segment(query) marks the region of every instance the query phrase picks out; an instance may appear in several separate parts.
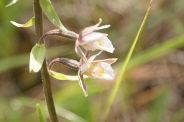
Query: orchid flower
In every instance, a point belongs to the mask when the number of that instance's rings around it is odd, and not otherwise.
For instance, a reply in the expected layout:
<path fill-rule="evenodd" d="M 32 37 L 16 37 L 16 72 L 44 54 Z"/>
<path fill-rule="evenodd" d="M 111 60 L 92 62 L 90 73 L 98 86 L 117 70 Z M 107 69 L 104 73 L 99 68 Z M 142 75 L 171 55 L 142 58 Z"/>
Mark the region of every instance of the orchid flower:
<path fill-rule="evenodd" d="M 107 34 L 102 33 L 98 32 L 93 32 L 95 31 L 103 29 L 110 27 L 110 25 L 106 25 L 99 27 L 100 23 L 101 25 L 102 19 L 99 19 L 99 21 L 96 25 L 89 27 L 85 28 L 80 34 L 78 39 L 76 41 L 75 46 L 75 50 L 77 54 L 81 57 L 85 58 L 84 54 L 81 48 L 80 47 L 81 45 L 84 49 L 88 50 L 92 50 L 93 51 L 97 49 L 100 50 L 106 51 L 110 53 L 113 53 L 114 49 L 114 48 L 110 40 L 107 38 Z"/>
<path fill-rule="evenodd" d="M 96 56 L 98 56 L 102 51 L 98 53 L 99 54 L 94 55 L 87 59 L 87 61 L 81 59 L 78 73 L 79 80 L 79 84 L 81 87 L 85 95 L 86 96 L 87 96 L 86 87 L 83 80 L 83 75 L 86 75 L 91 78 L 95 78 L 109 80 L 113 80 L 114 78 L 114 71 L 111 66 L 111 64 L 115 63 L 117 60 L 117 58 L 113 58 L 101 60 L 94 60 Z"/>
<path fill-rule="evenodd" d="M 114 78 L 114 72 L 111 66 L 112 63 L 116 62 L 117 59 L 115 58 L 111 58 L 113 59 L 98 60 L 91 62 L 91 64 L 89 64 L 89 68 L 88 69 L 83 71 L 84 72 L 80 72 L 90 77 L 91 78 L 96 78 L 108 80 L 113 80 Z M 87 64 L 82 64 L 85 65 Z"/>

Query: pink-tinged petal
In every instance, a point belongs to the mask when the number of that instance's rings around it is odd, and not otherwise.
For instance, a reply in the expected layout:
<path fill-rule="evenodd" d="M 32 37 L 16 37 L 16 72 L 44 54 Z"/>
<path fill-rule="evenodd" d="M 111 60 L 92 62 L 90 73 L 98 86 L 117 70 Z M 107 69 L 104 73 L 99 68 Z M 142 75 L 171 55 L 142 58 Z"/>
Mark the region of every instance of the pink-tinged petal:
<path fill-rule="evenodd" d="M 87 89 L 84 83 L 83 76 L 83 74 L 82 76 L 79 69 L 78 74 L 79 84 L 82 89 L 83 92 L 86 98 L 88 96 L 87 91 Z"/>
<path fill-rule="evenodd" d="M 105 35 L 102 33 L 96 32 L 92 32 L 84 36 L 79 39 L 79 45 L 82 45 L 92 42 L 102 39 Z"/>
<path fill-rule="evenodd" d="M 96 57 L 102 53 L 102 51 L 100 51 L 100 52 L 90 57 L 86 62 L 82 63 L 80 70 L 81 68 L 81 74 L 83 74 L 89 67 L 90 69 L 90 66 L 93 61 Z"/>
<path fill-rule="evenodd" d="M 116 62 L 118 58 L 109 58 L 111 59 L 98 60 L 93 61 L 94 66 L 95 65 L 100 62 L 105 62 L 109 64 L 112 64 Z"/>
<path fill-rule="evenodd" d="M 87 58 L 91 57 L 90 56 L 90 50 L 86 49 L 85 56 Z"/>
<path fill-rule="evenodd" d="M 101 24 L 102 20 L 103 19 L 99 18 L 99 21 L 96 25 L 85 28 L 81 33 L 80 36 L 84 36 L 92 32 Z"/>
<path fill-rule="evenodd" d="M 85 55 L 81 49 L 78 43 L 78 40 L 76 40 L 75 45 L 75 50 L 76 54 L 85 60 L 87 60 Z"/>

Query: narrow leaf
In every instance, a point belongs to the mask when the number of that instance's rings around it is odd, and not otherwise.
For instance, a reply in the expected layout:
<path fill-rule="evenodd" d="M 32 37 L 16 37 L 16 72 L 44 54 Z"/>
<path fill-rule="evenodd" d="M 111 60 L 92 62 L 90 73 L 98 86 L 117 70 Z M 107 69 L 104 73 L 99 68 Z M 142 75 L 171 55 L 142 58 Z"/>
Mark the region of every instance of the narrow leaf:
<path fill-rule="evenodd" d="M 35 18 L 33 16 L 29 21 L 24 24 L 20 24 L 16 22 L 12 21 L 10 21 L 14 26 L 19 27 L 24 27 L 24 28 L 32 26 L 35 22 Z"/>
<path fill-rule="evenodd" d="M 139 38 L 141 32 L 145 23 L 147 18 L 150 11 L 151 5 L 153 0 L 150 0 L 150 1 L 147 11 L 145 15 L 138 31 L 135 38 L 129 51 L 127 55 L 124 63 L 122 67 L 119 75 L 116 82 L 115 81 L 115 85 L 114 85 L 110 95 L 107 101 L 106 105 L 103 119 L 106 120 L 107 117 L 109 113 L 110 109 L 111 106 L 114 100 L 118 90 L 120 86 L 122 80 L 124 76 L 124 74 L 126 70 L 129 63 L 129 62 L 134 50 Z"/>
<path fill-rule="evenodd" d="M 50 75 L 56 79 L 61 80 L 78 80 L 78 76 L 73 76 L 67 75 L 60 73 L 50 70 Z M 87 78 L 87 76 L 84 76 L 84 78 Z"/>
<path fill-rule="evenodd" d="M 39 104 L 36 105 L 36 106 L 38 114 L 39 120 L 41 122 L 46 122 L 41 110 L 41 108 Z"/>
<path fill-rule="evenodd" d="M 45 57 L 46 49 L 44 44 L 36 44 L 32 49 L 30 54 L 30 58 L 29 71 L 32 72 L 38 72 L 41 68 Z"/>
<path fill-rule="evenodd" d="M 50 21 L 57 27 L 61 29 L 61 30 L 66 32 L 67 30 L 62 24 L 60 20 L 53 7 L 50 0 L 40 0 L 40 5 L 43 11 Z"/>
<path fill-rule="evenodd" d="M 20 0 L 13 0 L 7 5 L 5 6 L 8 7 L 14 4 Z"/>

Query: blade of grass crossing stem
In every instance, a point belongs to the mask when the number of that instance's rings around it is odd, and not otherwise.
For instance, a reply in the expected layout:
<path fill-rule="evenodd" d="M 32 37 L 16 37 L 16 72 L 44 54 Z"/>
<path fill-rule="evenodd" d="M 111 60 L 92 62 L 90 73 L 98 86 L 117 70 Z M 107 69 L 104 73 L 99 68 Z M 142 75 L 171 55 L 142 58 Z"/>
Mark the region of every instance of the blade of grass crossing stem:
<path fill-rule="evenodd" d="M 39 104 L 36 105 L 36 106 L 38 114 L 39 120 L 39 122 L 46 122 L 41 110 L 41 108 Z"/>
<path fill-rule="evenodd" d="M 122 80 L 126 69 L 131 57 L 137 42 L 142 29 L 145 23 L 151 7 L 152 0 L 150 0 L 150 2 L 146 13 L 140 27 L 136 36 L 130 49 L 123 65 L 121 69 L 121 71 L 115 84 L 109 97 L 106 104 L 104 116 L 104 120 L 106 119 L 108 114 L 109 114 L 110 108 L 115 98 L 115 96 L 117 92 Z"/>

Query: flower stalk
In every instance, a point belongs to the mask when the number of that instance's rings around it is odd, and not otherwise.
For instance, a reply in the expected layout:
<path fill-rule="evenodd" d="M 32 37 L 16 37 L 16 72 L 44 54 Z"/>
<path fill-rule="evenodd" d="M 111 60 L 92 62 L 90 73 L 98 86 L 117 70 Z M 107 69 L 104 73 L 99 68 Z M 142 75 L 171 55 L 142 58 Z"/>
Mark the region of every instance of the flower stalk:
<path fill-rule="evenodd" d="M 53 29 L 55 30 L 51 30 L 43 34 L 39 40 L 38 41 L 39 44 L 44 43 L 44 38 L 47 36 L 52 35 L 56 35 L 64 37 L 75 41 L 79 36 L 77 33 L 70 31 L 66 31 L 68 32 L 63 31 L 60 29 Z"/>

